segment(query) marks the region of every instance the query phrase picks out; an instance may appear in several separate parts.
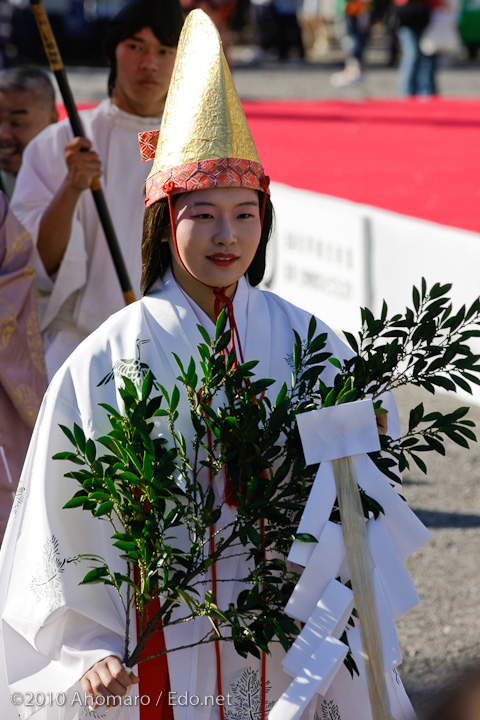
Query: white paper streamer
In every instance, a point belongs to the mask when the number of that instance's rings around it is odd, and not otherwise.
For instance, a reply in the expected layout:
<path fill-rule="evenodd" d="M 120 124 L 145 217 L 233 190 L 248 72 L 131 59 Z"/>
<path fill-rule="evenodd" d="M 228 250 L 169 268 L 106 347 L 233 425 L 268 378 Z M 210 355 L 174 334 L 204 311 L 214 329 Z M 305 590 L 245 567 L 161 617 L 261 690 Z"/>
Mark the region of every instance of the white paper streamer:
<path fill-rule="evenodd" d="M 320 466 L 308 497 L 298 528 L 298 533 L 305 533 L 313 535 L 318 540 L 330 516 L 336 496 L 336 491 L 332 465 L 330 462 L 323 462 Z M 305 567 L 313 554 L 315 547 L 315 543 L 295 540 L 292 545 L 287 559 Z"/>
<path fill-rule="evenodd" d="M 393 618 L 397 619 L 417 605 L 419 601 L 418 593 L 402 561 L 388 532 L 383 516 L 381 515 L 375 520 L 370 520 L 367 524 L 367 533 L 370 553 L 379 574 L 388 604 Z"/>
<path fill-rule="evenodd" d="M 352 457 L 352 465 L 359 484 L 365 492 L 379 502 L 385 513 L 384 518 L 393 541 L 402 560 L 408 557 L 432 536 L 424 525 L 393 488 L 385 477 L 366 454 Z"/>
<path fill-rule="evenodd" d="M 345 549 L 341 526 L 329 521 L 327 522 L 321 537 L 313 553 L 285 607 L 286 614 L 303 622 L 307 622 L 311 616 L 317 604 L 319 598 L 321 598 L 330 580 L 337 577 L 345 553 Z"/>
<path fill-rule="evenodd" d="M 316 693 L 325 694 L 343 661 L 348 651 L 348 647 L 337 639 L 329 637 L 323 641 L 302 670 L 301 674 L 297 676 L 275 704 L 269 714 L 269 720 L 298 720 L 313 697 Z"/>
<path fill-rule="evenodd" d="M 302 444 L 307 465 L 380 450 L 380 443 L 372 400 L 366 399 L 358 401 L 329 407 L 297 415 L 297 422 L 302 440 Z"/>
<path fill-rule="evenodd" d="M 293 677 L 299 676 L 311 657 L 326 637 L 331 636 L 339 638 L 351 614 L 353 606 L 353 592 L 344 585 L 335 580 L 331 580 L 308 621 L 284 658 L 282 664 L 285 671 Z"/>

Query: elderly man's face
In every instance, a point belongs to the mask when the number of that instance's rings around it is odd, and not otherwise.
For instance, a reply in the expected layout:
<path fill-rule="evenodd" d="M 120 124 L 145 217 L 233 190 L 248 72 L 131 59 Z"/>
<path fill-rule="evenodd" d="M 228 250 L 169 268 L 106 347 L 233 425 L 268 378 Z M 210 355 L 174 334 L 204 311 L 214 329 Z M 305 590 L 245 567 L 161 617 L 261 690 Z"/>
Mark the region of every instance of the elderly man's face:
<path fill-rule="evenodd" d="M 0 170 L 16 175 L 21 165 L 23 151 L 28 143 L 42 130 L 57 119 L 57 114 L 32 91 L 9 91 L 0 93 Z"/>

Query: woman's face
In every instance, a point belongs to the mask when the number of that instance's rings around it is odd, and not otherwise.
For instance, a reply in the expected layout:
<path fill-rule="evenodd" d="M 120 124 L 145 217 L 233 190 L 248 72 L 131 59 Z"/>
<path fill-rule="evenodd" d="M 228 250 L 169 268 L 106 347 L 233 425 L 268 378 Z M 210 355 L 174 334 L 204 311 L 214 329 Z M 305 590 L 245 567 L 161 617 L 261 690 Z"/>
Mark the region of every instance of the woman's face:
<path fill-rule="evenodd" d="M 254 190 L 243 188 L 215 188 L 186 193 L 177 198 L 173 207 L 173 217 L 179 254 L 189 273 L 182 266 L 177 256 L 172 238 L 169 239 L 173 272 L 177 282 L 203 309 L 203 303 L 198 300 L 204 297 L 210 306 L 213 296 L 210 287 L 227 287 L 231 290 L 228 294 L 233 294 L 237 281 L 248 269 L 256 253 L 261 238 L 261 226 L 258 195 Z"/>

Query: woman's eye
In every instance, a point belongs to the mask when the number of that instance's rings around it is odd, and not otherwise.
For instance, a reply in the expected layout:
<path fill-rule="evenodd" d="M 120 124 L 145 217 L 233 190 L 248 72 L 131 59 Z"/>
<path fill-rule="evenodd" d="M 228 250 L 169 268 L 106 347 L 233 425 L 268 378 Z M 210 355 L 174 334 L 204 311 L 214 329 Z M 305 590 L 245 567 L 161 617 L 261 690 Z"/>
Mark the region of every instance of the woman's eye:
<path fill-rule="evenodd" d="M 212 215 L 208 213 L 203 213 L 199 214 L 193 215 L 194 219 L 198 219 L 202 220 L 203 219 L 207 219 L 212 218 Z"/>

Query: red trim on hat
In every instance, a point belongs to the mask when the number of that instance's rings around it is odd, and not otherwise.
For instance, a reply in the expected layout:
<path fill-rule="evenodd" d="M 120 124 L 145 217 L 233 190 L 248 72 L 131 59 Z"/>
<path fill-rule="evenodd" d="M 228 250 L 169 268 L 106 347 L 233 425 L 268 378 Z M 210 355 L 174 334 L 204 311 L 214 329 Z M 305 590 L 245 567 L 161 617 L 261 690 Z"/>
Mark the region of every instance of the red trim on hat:
<path fill-rule="evenodd" d="M 265 175 L 264 170 L 261 164 L 250 160 L 231 158 L 222 158 L 218 159 L 203 160 L 174 167 L 164 172 L 159 172 L 147 179 L 145 205 L 149 207 L 159 200 L 167 196 L 164 189 L 165 185 L 169 182 L 175 182 L 175 194 L 219 187 L 242 187 L 266 191 L 262 182 Z"/>

